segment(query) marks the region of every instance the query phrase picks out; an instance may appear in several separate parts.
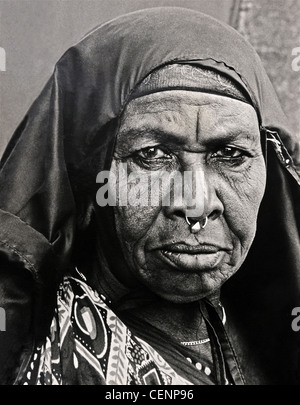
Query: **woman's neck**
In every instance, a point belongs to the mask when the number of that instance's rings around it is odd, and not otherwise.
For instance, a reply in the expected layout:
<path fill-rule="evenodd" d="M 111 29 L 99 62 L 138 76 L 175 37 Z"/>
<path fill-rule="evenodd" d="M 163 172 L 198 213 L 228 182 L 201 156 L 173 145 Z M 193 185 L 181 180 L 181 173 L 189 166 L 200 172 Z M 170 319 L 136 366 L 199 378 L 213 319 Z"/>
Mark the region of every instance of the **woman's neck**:
<path fill-rule="evenodd" d="M 200 309 L 200 302 L 196 301 L 191 303 L 174 303 L 163 299 L 148 291 L 142 286 L 136 290 L 131 291 L 130 288 L 123 286 L 111 272 L 102 257 L 100 270 L 98 260 L 93 263 L 95 267 L 93 274 L 97 274 L 97 279 L 94 286 L 101 293 L 107 296 L 112 303 L 117 306 L 118 311 L 128 310 L 138 318 L 150 324 L 165 333 L 173 339 L 179 342 L 197 341 L 208 337 L 205 322 L 202 317 Z M 219 290 L 208 298 L 216 307 L 219 301 Z"/>
<path fill-rule="evenodd" d="M 195 302 L 187 304 L 177 304 L 163 300 L 158 298 L 156 302 L 152 302 L 151 305 L 139 306 L 132 310 L 135 316 L 146 321 L 157 328 L 161 330 L 178 342 L 187 341 L 194 341 L 207 338 L 207 333 L 204 320 L 203 319 L 200 310 L 200 306 L 199 302 Z"/>

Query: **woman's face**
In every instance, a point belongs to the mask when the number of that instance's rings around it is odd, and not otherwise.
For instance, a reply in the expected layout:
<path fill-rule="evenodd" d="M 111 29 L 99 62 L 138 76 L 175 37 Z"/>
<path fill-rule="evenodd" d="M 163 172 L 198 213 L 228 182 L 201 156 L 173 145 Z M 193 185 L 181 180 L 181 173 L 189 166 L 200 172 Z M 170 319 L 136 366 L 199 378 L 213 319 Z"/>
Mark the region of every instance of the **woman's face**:
<path fill-rule="evenodd" d="M 191 302 L 212 294 L 220 288 L 222 284 L 238 270 L 245 258 L 255 235 L 258 210 L 264 193 L 266 177 L 265 162 L 262 154 L 258 121 L 253 107 L 237 100 L 221 96 L 190 91 L 173 90 L 151 94 L 131 101 L 124 112 L 118 136 L 111 170 L 117 174 L 120 167 L 126 165 L 127 175 L 132 177 L 136 174 L 150 175 L 157 180 L 162 173 L 179 172 L 184 180 L 184 172 L 200 172 L 200 188 L 206 196 L 199 199 L 199 220 L 207 216 L 208 220 L 206 227 L 193 234 L 185 218 L 189 213 L 189 202 L 183 198 L 179 204 L 177 199 L 170 198 L 170 204 L 121 205 L 118 201 L 115 211 L 117 233 L 128 265 L 128 274 L 119 275 L 127 285 L 134 285 L 138 280 L 158 295 L 173 302 Z M 149 183 L 142 181 L 139 185 L 139 195 L 159 192 L 150 188 Z M 126 191 L 131 194 L 133 185 L 128 183 Z M 163 198 L 160 191 L 160 203 Z"/>

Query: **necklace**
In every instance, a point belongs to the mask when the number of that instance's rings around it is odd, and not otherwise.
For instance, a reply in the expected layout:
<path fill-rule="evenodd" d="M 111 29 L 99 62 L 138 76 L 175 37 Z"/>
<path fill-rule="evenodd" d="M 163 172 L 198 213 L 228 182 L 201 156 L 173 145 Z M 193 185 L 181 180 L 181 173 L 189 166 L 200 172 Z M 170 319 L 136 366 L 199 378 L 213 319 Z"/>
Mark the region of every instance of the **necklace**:
<path fill-rule="evenodd" d="M 210 340 L 210 338 L 204 338 L 206 339 L 202 339 L 193 341 L 184 341 L 180 342 L 182 345 L 187 346 L 195 346 L 204 344 L 209 342 Z M 224 326 L 226 322 L 226 315 L 225 310 L 221 303 L 219 303 L 220 308 L 221 306 L 222 312 L 222 322 Z"/>
<path fill-rule="evenodd" d="M 204 338 L 206 339 L 202 339 L 194 341 L 186 341 L 180 342 L 182 345 L 187 346 L 194 346 L 203 344 L 208 342 L 211 340 L 208 338 Z"/>

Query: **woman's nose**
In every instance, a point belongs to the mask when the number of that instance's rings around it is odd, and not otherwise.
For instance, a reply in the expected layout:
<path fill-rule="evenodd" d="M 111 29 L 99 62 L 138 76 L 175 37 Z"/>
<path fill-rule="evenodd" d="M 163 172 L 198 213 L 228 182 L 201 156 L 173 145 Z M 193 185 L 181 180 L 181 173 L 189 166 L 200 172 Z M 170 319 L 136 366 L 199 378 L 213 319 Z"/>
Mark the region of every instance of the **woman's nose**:
<path fill-rule="evenodd" d="M 213 173 L 208 173 L 203 170 L 197 170 L 199 171 L 188 172 L 192 174 L 189 176 L 183 174 L 183 192 L 182 198 L 174 198 L 169 205 L 163 207 L 165 215 L 170 218 L 175 219 L 178 217 L 186 218 L 186 220 L 192 224 L 197 222 L 206 223 L 207 219 L 213 220 L 222 215 L 224 208 L 223 204 L 219 197 L 217 180 Z"/>

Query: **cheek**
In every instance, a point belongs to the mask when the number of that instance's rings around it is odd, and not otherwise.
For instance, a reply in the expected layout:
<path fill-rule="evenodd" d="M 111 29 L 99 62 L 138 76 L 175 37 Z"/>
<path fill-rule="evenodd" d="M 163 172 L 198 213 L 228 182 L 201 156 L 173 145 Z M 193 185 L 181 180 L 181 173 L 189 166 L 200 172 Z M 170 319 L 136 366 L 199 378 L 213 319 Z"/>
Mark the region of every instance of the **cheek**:
<path fill-rule="evenodd" d="M 115 217 L 118 234 L 121 235 L 121 241 L 132 251 L 135 245 L 143 243 L 154 224 L 159 213 L 160 209 L 157 207 L 135 207 L 128 206 L 124 207 L 115 207 Z"/>
<path fill-rule="evenodd" d="M 221 192 L 224 205 L 224 215 L 228 225 L 232 233 L 237 236 L 244 248 L 249 248 L 255 235 L 256 229 L 256 224 L 259 208 L 264 194 L 266 182 L 266 175 L 265 164 L 262 157 L 253 161 L 250 167 L 243 171 L 237 177 L 231 177 L 230 181 L 227 181 Z"/>
<path fill-rule="evenodd" d="M 115 216 L 118 230 L 121 237 L 126 243 L 131 245 L 136 244 L 143 245 L 149 234 L 154 235 L 158 232 L 157 227 L 157 218 L 161 210 L 161 204 L 163 196 L 160 186 L 159 188 L 161 172 L 157 170 L 150 176 L 149 173 L 140 171 L 136 172 L 129 168 L 128 171 L 127 183 L 119 183 L 117 179 L 116 185 L 118 196 L 122 192 L 122 198 L 123 202 L 122 206 L 118 205 L 119 198 L 117 196 L 117 205 L 115 208 Z M 115 172 L 120 169 L 116 163 L 113 167 Z"/>
<path fill-rule="evenodd" d="M 147 195 L 147 186 L 143 185 L 135 188 L 127 181 L 129 173 L 123 174 L 122 165 L 114 160 L 112 163 L 111 171 L 114 175 L 116 182 L 114 185 L 116 189 L 116 193 L 115 197 L 118 204 L 114 207 L 115 219 L 117 230 L 121 243 L 124 242 L 129 247 L 133 245 L 145 236 L 152 225 L 159 211 L 158 207 L 152 207 L 140 201 L 142 206 L 138 206 L 139 200 L 133 201 L 137 206 L 131 204 L 130 202 L 135 195 Z M 126 176 L 123 179 L 122 175 Z"/>

